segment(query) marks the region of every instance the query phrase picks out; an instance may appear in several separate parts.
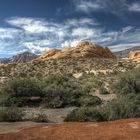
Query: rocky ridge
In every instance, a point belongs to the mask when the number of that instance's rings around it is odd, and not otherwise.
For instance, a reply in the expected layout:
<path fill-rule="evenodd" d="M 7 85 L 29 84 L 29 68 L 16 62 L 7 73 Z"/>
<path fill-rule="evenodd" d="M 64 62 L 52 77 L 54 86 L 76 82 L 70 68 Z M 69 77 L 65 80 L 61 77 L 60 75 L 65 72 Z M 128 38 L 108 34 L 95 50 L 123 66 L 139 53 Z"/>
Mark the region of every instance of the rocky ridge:
<path fill-rule="evenodd" d="M 39 56 L 35 54 L 27 51 L 26 52 L 20 53 L 10 58 L 1 58 L 0 60 L 0 64 L 16 63 L 25 63 L 30 61 L 38 57 Z"/>
<path fill-rule="evenodd" d="M 110 48 L 100 46 L 90 42 L 82 41 L 84 42 L 80 42 L 77 46 L 68 48 L 65 48 L 61 50 L 57 49 L 53 49 L 46 52 L 41 56 L 37 59 L 54 58 L 52 59 L 65 58 L 78 58 L 82 57 L 95 58 L 103 58 L 116 59 L 116 56 L 108 49 Z"/>

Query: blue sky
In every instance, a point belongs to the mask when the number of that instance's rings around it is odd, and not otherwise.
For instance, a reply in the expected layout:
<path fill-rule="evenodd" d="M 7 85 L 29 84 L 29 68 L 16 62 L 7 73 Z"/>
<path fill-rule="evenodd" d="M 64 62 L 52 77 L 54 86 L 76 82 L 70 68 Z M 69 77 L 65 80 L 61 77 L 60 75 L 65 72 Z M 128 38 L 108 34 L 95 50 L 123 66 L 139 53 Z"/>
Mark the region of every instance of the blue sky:
<path fill-rule="evenodd" d="M 39 54 L 51 48 L 63 48 L 69 46 L 75 46 L 79 41 L 83 40 L 87 40 L 102 45 L 107 46 L 113 51 L 117 51 L 136 46 L 140 46 L 140 0 L 0 0 L 0 57 L 9 57 L 18 53 L 26 51 L 30 51 L 34 53 Z"/>

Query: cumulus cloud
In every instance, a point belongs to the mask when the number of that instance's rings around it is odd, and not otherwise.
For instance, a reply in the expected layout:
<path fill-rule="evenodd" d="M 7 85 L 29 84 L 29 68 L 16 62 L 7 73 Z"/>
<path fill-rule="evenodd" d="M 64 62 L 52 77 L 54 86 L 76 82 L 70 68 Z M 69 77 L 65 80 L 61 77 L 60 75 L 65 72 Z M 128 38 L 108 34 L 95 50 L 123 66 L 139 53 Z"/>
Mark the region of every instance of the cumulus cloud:
<path fill-rule="evenodd" d="M 33 53 L 41 52 L 49 50 L 49 47 L 45 47 L 45 48 L 40 46 L 35 43 L 31 42 L 26 42 L 23 44 L 27 49 L 31 50 L 32 54 Z"/>
<path fill-rule="evenodd" d="M 74 38 L 78 39 L 76 40 L 93 37 L 95 33 L 94 34 L 95 31 L 90 27 L 93 26 L 98 26 L 99 24 L 97 21 L 92 18 L 67 19 L 65 22 L 61 23 L 54 22 L 39 18 L 29 18 L 13 17 L 6 20 L 6 22 L 12 27 L 10 28 L 0 28 L 0 41 L 1 47 L 2 45 L 4 49 L 6 48 L 10 50 L 28 50 L 35 53 L 39 53 L 39 54 L 46 50 L 50 48 L 59 47 L 59 48 L 65 46 L 63 45 L 65 41 L 72 42 L 73 42 Z M 83 28 L 78 28 L 81 27 Z"/>
<path fill-rule="evenodd" d="M 7 22 L 11 25 L 16 26 L 14 27 L 18 27 L 25 30 L 26 32 L 31 33 L 41 33 L 43 31 L 48 31 L 52 29 L 47 28 L 46 24 L 43 20 L 39 19 L 27 18 L 22 18 L 14 17 L 7 20 Z"/>
<path fill-rule="evenodd" d="M 5 28 L 0 27 L 0 54 L 7 54 L 12 55 L 21 52 L 26 51 L 30 51 L 34 53 L 39 54 L 51 48 L 62 48 L 72 46 L 72 47 L 76 45 L 79 41 L 85 40 L 94 42 L 101 45 L 108 46 L 114 51 L 123 49 L 124 47 L 120 48 L 122 43 L 122 46 L 128 46 L 129 43 L 132 46 L 140 44 L 140 29 L 132 26 L 128 26 L 124 27 L 119 30 L 109 31 L 104 30 L 101 26 L 95 19 L 91 18 L 81 18 L 67 19 L 65 22 L 61 23 L 54 22 L 45 20 L 46 19 L 26 18 L 15 17 L 13 18 L 7 19 L 6 22 L 10 25 L 10 29 L 9 27 Z M 114 46 L 119 46 L 117 47 Z"/>
<path fill-rule="evenodd" d="M 65 41 L 65 42 L 61 44 L 61 48 L 74 47 L 78 44 L 80 40 L 68 40 L 70 41 Z"/>
<path fill-rule="evenodd" d="M 95 37 L 97 35 L 97 31 L 92 29 L 93 28 L 84 28 L 80 27 L 78 28 L 74 28 L 72 31 L 72 36 L 77 37 L 81 37 L 86 39 L 87 37 L 87 39 L 90 38 Z"/>

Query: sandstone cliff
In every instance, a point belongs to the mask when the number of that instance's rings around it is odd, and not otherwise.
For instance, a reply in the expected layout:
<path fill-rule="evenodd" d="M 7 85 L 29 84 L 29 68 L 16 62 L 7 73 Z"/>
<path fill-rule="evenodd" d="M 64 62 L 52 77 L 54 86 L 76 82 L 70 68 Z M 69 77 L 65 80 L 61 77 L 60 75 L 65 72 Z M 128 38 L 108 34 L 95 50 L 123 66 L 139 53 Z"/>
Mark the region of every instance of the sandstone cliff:
<path fill-rule="evenodd" d="M 77 46 L 69 48 L 61 49 L 63 50 L 53 49 L 46 52 L 41 56 L 40 55 L 39 59 L 52 58 L 73 58 L 82 57 L 99 58 L 107 58 L 114 59 L 117 57 L 108 49 L 110 48 L 100 46 L 90 42 L 80 42 Z"/>

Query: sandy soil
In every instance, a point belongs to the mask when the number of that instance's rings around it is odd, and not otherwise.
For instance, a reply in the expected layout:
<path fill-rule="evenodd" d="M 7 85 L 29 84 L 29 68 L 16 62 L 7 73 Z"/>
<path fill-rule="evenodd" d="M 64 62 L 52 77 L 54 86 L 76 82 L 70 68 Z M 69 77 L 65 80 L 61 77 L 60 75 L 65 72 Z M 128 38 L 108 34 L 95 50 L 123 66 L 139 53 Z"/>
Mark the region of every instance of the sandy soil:
<path fill-rule="evenodd" d="M 48 109 L 34 108 L 24 108 L 25 112 L 26 116 L 25 114 L 25 119 L 31 120 L 34 115 L 35 117 L 37 113 L 38 114 L 40 112 L 44 113 L 44 115 L 45 113 L 47 117 L 50 122 L 61 123 L 63 122 L 66 117 L 70 112 L 76 108 L 77 107 L 70 107 L 66 108 L 54 109 Z"/>
<path fill-rule="evenodd" d="M 96 123 L 72 123 L 52 124 L 42 124 L 24 129 L 13 133 L 1 134 L 0 135 L 0 140 L 140 140 L 140 119 L 130 119 L 126 120 L 122 120 L 110 122 Z"/>

